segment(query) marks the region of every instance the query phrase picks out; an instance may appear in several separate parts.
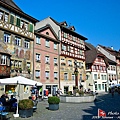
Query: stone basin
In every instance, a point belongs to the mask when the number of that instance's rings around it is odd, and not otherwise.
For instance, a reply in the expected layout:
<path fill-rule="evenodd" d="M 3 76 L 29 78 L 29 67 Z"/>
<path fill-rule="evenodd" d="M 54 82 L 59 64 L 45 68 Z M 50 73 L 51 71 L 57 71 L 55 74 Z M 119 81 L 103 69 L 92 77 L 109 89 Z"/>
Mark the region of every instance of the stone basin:
<path fill-rule="evenodd" d="M 94 101 L 96 97 L 96 95 L 89 95 L 79 96 L 65 95 L 61 95 L 60 97 L 60 101 L 63 102 L 76 103 L 90 102 L 94 102 Z"/>

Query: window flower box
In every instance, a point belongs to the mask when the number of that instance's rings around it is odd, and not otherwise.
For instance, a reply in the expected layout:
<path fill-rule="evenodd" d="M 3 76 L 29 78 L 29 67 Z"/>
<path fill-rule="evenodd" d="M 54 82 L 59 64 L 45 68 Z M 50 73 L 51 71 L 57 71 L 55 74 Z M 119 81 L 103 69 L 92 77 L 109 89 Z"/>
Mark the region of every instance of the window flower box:
<path fill-rule="evenodd" d="M 53 78 L 56 80 L 59 78 L 55 77 Z"/>
<path fill-rule="evenodd" d="M 49 77 L 46 77 L 46 79 L 49 79 Z"/>
<path fill-rule="evenodd" d="M 54 63 L 55 66 L 57 66 L 57 63 Z"/>
<path fill-rule="evenodd" d="M 41 76 L 36 76 L 37 79 L 41 78 L 39 77 Z"/>
<path fill-rule="evenodd" d="M 61 63 L 61 65 L 65 66 L 66 64 L 65 63 Z"/>
<path fill-rule="evenodd" d="M 40 63 L 40 60 L 37 60 L 35 61 Z"/>

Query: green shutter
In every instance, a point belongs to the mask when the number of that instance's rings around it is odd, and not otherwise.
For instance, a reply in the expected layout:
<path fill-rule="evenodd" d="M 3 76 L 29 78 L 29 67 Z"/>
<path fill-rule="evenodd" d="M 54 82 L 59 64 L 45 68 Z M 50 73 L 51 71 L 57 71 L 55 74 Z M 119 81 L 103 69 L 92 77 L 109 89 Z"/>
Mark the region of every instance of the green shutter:
<path fill-rule="evenodd" d="M 29 32 L 33 32 L 33 25 L 31 24 L 29 24 Z"/>
<path fill-rule="evenodd" d="M 10 17 L 10 23 L 13 24 L 14 24 L 14 16 L 12 14 Z"/>
<path fill-rule="evenodd" d="M 20 20 L 21 19 L 17 18 L 16 24 L 19 28 L 20 26 Z"/>

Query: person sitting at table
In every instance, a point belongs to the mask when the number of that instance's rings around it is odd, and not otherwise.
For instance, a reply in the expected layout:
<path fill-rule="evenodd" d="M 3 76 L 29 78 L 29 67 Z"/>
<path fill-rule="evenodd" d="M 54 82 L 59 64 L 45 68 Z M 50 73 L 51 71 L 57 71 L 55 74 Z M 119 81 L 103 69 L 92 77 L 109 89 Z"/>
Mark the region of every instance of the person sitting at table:
<path fill-rule="evenodd" d="M 6 99 L 4 94 L 3 94 L 0 99 L 0 102 L 2 102 L 3 106 L 6 106 Z"/>

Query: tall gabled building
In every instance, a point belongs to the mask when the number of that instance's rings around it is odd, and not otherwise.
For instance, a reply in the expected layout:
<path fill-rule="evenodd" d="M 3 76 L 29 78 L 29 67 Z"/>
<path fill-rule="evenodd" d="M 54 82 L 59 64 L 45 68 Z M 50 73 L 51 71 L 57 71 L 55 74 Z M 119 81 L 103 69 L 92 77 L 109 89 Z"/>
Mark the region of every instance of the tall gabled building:
<path fill-rule="evenodd" d="M 108 60 L 104 54 L 103 54 L 99 51 L 91 44 L 86 42 L 85 44 L 86 46 L 86 53 L 85 51 L 86 59 L 86 74 L 87 78 L 86 83 L 87 89 L 91 89 L 91 91 L 96 92 L 94 91 L 99 92 L 107 91 L 108 89 L 108 82 L 107 75 L 108 77 L 107 72 L 107 68 L 109 64 L 108 65 Z"/>
<path fill-rule="evenodd" d="M 36 27 L 35 28 L 36 30 L 48 24 L 50 24 L 53 29 L 58 37 L 60 42 L 59 48 L 59 52 L 60 60 L 59 58 L 60 67 L 59 72 L 60 70 L 59 79 L 59 88 L 61 88 L 63 93 L 67 93 L 69 91 L 73 91 L 75 87 L 75 77 L 74 70 L 75 72 L 74 65 L 74 61 L 77 60 L 78 72 L 78 83 L 80 86 L 80 82 L 85 88 L 85 81 L 86 77 L 85 72 L 85 45 L 84 43 L 87 38 L 81 35 L 76 32 L 75 31 L 75 27 L 73 26 L 67 26 L 67 22 L 65 21 L 60 23 L 53 19 L 54 18 L 49 17 L 45 19 L 40 21 L 41 22 L 36 23 Z"/>
<path fill-rule="evenodd" d="M 59 48 L 59 41 L 57 36 L 50 24 L 48 24 L 35 30 L 35 34 L 34 49 L 34 79 L 37 81 L 41 82 L 43 85 L 43 90 L 48 89 L 50 95 L 51 94 L 55 94 L 55 93 L 59 87 L 59 52 L 58 54 Z"/>
<path fill-rule="evenodd" d="M 6 49 L 11 55 L 11 73 L 10 75 L 11 77 L 21 75 L 28 78 L 33 78 L 33 52 L 34 34 L 34 26 L 35 24 L 38 20 L 30 16 L 22 11 L 13 1 L 14 0 L 0 0 L 0 41 L 7 46 L 3 49 Z M 5 91 L 6 92 L 14 92 L 15 90 L 15 86 L 6 86 Z M 5 56 L 3 59 L 5 60 Z"/>
<path fill-rule="evenodd" d="M 98 44 L 97 49 L 105 55 L 106 55 L 106 56 L 109 60 L 110 61 L 109 64 L 108 71 L 108 75 L 109 85 L 111 85 L 116 84 L 120 82 L 120 55 L 119 51 L 114 50 L 113 47 L 109 48 L 111 47 L 107 47 L 100 45 L 99 46 Z"/>

